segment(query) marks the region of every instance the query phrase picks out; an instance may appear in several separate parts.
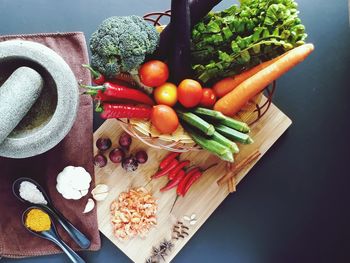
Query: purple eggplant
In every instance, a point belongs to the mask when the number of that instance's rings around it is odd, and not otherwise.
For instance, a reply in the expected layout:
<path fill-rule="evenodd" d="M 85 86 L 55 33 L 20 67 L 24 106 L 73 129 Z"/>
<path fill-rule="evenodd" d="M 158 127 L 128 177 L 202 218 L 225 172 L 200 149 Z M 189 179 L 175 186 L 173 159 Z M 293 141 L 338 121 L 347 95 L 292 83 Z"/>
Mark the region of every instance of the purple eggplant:
<path fill-rule="evenodd" d="M 171 10 L 172 14 L 171 18 L 172 30 L 172 35 L 174 39 L 169 55 L 168 63 L 170 74 L 170 81 L 176 84 L 180 82 L 184 79 L 190 77 L 191 69 L 190 57 L 191 33 L 190 11 L 189 4 L 189 0 L 172 0 L 171 5 Z"/>
<path fill-rule="evenodd" d="M 192 28 L 204 17 L 218 4 L 223 0 L 189 0 L 190 9 L 191 19 L 191 28 Z"/>
<path fill-rule="evenodd" d="M 189 0 L 190 14 L 190 27 L 191 29 L 204 17 L 218 4 L 223 0 Z M 174 41 L 177 41 L 173 35 L 173 25 L 172 20 L 160 34 L 160 40 L 159 47 L 156 54 L 157 58 L 163 60 L 167 60 L 172 48 Z M 181 0 L 176 3 L 180 4 Z M 172 10 L 172 15 L 174 15 L 173 12 Z M 180 26 L 181 28 L 181 21 Z"/>

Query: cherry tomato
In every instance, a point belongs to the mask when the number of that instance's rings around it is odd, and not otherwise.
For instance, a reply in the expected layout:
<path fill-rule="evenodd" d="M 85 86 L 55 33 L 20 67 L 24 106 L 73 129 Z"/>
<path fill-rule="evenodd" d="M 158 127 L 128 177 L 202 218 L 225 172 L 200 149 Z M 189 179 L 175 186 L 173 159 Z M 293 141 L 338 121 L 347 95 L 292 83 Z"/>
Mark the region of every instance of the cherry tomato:
<path fill-rule="evenodd" d="M 152 123 L 159 132 L 163 134 L 170 134 L 174 132 L 177 128 L 179 124 L 179 121 L 176 112 L 170 107 L 166 105 L 157 105 L 153 107 L 153 108 L 151 116 L 151 121 Z"/>
<path fill-rule="evenodd" d="M 154 97 L 157 103 L 158 104 L 162 104 L 170 106 L 174 106 L 176 104 L 177 100 L 177 89 L 176 85 L 167 82 L 167 83 L 164 84 L 156 88 L 154 92 Z"/>
<path fill-rule="evenodd" d="M 167 80 L 169 76 L 169 72 L 168 67 L 166 64 L 161 61 L 157 60 L 151 60 L 142 65 L 139 70 L 139 76 L 142 83 L 147 86 L 152 87 L 156 87 L 161 85 L 165 83 Z"/>
<path fill-rule="evenodd" d="M 214 105 L 217 99 L 215 94 L 213 90 L 210 88 L 203 88 L 203 94 L 202 98 L 200 102 L 200 105 L 207 108 L 212 108 Z"/>
<path fill-rule="evenodd" d="M 179 101 L 183 106 L 188 108 L 196 106 L 200 103 L 202 96 L 202 88 L 200 83 L 194 80 L 190 79 L 185 79 L 179 84 L 178 89 L 178 99 Z"/>

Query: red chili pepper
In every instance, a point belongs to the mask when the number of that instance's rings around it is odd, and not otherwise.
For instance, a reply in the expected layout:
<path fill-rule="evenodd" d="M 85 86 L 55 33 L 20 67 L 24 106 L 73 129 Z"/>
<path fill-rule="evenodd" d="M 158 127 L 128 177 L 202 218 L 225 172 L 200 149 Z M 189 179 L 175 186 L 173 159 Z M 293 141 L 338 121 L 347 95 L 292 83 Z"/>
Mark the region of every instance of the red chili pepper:
<path fill-rule="evenodd" d="M 195 172 L 200 171 L 200 168 L 196 167 L 195 167 L 191 169 L 187 171 L 187 172 L 181 179 L 177 186 L 177 195 L 171 208 L 170 212 L 170 214 L 173 209 L 179 197 L 180 196 L 182 195 L 182 191 L 184 191 L 184 188 L 187 182 L 192 176 Z"/>
<path fill-rule="evenodd" d="M 116 99 L 124 99 L 131 100 L 136 102 L 145 104 L 149 105 L 153 105 L 154 103 L 150 97 L 142 92 L 138 90 L 121 85 L 117 84 L 118 83 L 105 82 L 103 85 L 99 86 L 94 86 L 82 85 L 80 86 L 87 89 L 87 93 L 91 95 L 96 95 L 100 89 L 103 93 L 103 94 L 109 97 Z"/>
<path fill-rule="evenodd" d="M 131 118 L 148 119 L 150 118 L 152 110 L 150 107 L 142 106 L 138 106 L 123 104 L 117 104 L 105 103 L 102 105 L 103 106 L 96 109 L 97 112 L 102 112 L 100 116 L 104 119 L 119 118 Z"/>
<path fill-rule="evenodd" d="M 167 185 L 160 189 L 161 192 L 163 192 L 171 189 L 177 186 L 182 179 L 185 175 L 186 174 L 184 170 L 180 170 L 173 179 L 173 180 L 168 181 Z"/>
<path fill-rule="evenodd" d="M 160 170 L 163 170 L 173 159 L 177 158 L 180 154 L 179 152 L 171 152 L 173 153 L 169 153 L 161 162 L 159 166 Z"/>
<path fill-rule="evenodd" d="M 152 176 L 152 180 L 153 179 L 159 178 L 167 174 L 173 169 L 177 166 L 178 162 L 178 160 L 174 159 L 164 168 L 164 169 L 159 171 L 155 174 Z"/>
<path fill-rule="evenodd" d="M 95 99 L 101 102 L 113 102 L 114 100 L 114 98 L 110 97 L 105 94 L 104 94 L 102 90 L 98 90 L 97 93 L 97 94 L 94 92 L 96 95 L 95 94 Z"/>
<path fill-rule="evenodd" d="M 106 103 L 106 102 L 110 103 L 123 104 L 135 104 L 135 101 L 123 99 L 117 99 L 113 97 L 108 96 L 105 94 L 104 94 L 102 90 L 98 90 L 96 95 L 95 90 L 92 95 L 90 91 L 86 92 L 86 93 L 94 96 L 94 99 L 101 103 L 101 102 Z"/>
<path fill-rule="evenodd" d="M 171 171 L 169 172 L 168 176 L 169 180 L 173 180 L 179 171 L 190 164 L 190 161 L 186 160 L 184 161 L 179 162 L 177 166 Z"/>
<path fill-rule="evenodd" d="M 185 187 L 187 183 L 194 173 L 195 173 L 201 170 L 200 169 L 199 167 L 194 167 L 186 173 L 185 177 L 183 177 L 181 181 L 179 183 L 177 189 L 177 195 L 182 196 L 185 189 Z"/>
<path fill-rule="evenodd" d="M 213 167 L 217 165 L 217 163 L 215 163 L 211 165 L 204 169 L 200 169 L 197 171 L 195 171 L 185 184 L 184 188 L 182 190 L 182 195 L 185 196 L 185 195 L 193 184 L 201 177 L 204 172 Z"/>
<path fill-rule="evenodd" d="M 188 191 L 193 184 L 202 176 L 202 172 L 200 171 L 198 171 L 194 173 L 187 182 L 182 193 L 183 196 L 185 196 Z"/>
<path fill-rule="evenodd" d="M 101 85 L 105 82 L 105 78 L 102 74 L 95 70 L 89 65 L 85 64 L 81 65 L 85 68 L 87 68 L 90 72 L 92 77 L 93 83 L 98 84 L 96 85 Z"/>

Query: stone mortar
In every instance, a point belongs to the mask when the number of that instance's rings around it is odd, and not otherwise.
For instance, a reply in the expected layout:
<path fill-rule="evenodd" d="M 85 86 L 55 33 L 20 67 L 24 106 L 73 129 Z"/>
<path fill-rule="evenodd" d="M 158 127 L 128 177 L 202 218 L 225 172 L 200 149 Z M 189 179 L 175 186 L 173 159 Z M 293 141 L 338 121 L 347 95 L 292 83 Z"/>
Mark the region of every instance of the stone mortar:
<path fill-rule="evenodd" d="M 77 112 L 79 103 L 79 97 L 78 84 L 73 73 L 67 64 L 56 52 L 45 46 L 34 42 L 17 40 L 13 40 L 0 43 L 0 85 L 19 67 L 26 66 L 34 69 L 40 73 L 44 80 L 44 86 L 39 98 L 30 110 L 26 116 L 0 145 L 0 156 L 15 158 L 24 158 L 34 156 L 45 152 L 57 145 L 67 134 L 73 126 Z"/>

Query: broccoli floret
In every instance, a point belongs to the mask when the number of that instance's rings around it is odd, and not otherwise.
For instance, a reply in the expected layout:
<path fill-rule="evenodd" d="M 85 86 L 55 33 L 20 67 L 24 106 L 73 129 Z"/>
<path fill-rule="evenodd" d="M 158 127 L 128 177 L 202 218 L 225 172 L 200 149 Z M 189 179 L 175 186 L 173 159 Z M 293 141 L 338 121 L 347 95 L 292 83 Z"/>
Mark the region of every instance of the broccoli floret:
<path fill-rule="evenodd" d="M 156 30 L 155 27 L 145 21 L 142 17 L 136 16 L 124 16 L 120 17 L 116 16 L 105 19 L 102 23 L 92 35 L 90 39 L 90 47 L 92 54 L 91 65 L 107 77 L 112 77 L 121 72 L 127 72 L 136 68 L 144 62 L 146 55 L 152 54 L 157 48 L 159 41 L 159 34 Z"/>
<path fill-rule="evenodd" d="M 111 77 L 116 75 L 114 74 L 121 72 L 121 67 L 120 63 L 118 63 L 117 59 L 113 57 L 108 57 L 100 56 L 97 54 L 92 54 L 91 61 L 91 66 L 98 71 L 106 76 L 110 76 Z"/>

